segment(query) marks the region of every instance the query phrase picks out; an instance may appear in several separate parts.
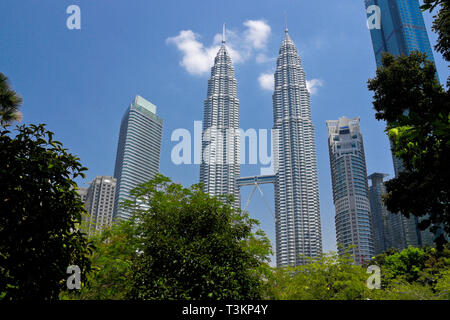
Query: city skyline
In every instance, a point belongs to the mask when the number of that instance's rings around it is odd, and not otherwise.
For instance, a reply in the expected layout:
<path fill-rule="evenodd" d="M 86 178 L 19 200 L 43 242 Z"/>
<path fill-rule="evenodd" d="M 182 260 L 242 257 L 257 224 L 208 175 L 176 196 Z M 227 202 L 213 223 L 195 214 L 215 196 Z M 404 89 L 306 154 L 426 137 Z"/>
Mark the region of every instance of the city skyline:
<path fill-rule="evenodd" d="M 83 164 L 89 168 L 87 182 L 95 175 L 112 175 L 113 161 L 118 132 L 118 125 L 124 106 L 134 94 L 141 94 L 157 104 L 162 117 L 171 120 L 169 127 L 164 129 L 163 157 L 161 172 L 186 185 L 195 183 L 198 178 L 198 166 L 178 167 L 170 163 L 170 150 L 173 145 L 168 139 L 173 128 L 182 127 L 190 127 L 193 121 L 201 119 L 201 102 L 204 98 L 204 78 L 191 76 L 180 63 L 180 54 L 175 47 L 165 43 L 166 39 L 176 36 L 180 30 L 188 28 L 207 36 L 203 38 L 207 43 L 209 38 L 207 29 L 214 30 L 220 29 L 220 23 L 209 21 L 203 27 L 190 21 L 184 25 L 178 24 L 165 32 L 155 43 L 160 43 L 160 51 L 168 54 L 165 61 L 158 53 L 153 57 L 157 60 L 148 65 L 144 64 L 153 51 L 146 49 L 145 54 L 136 50 L 136 56 L 124 49 L 124 33 L 118 33 L 119 44 L 117 52 L 106 54 L 106 50 L 98 51 L 109 61 L 116 61 L 120 74 L 105 70 L 106 65 L 100 61 L 94 73 L 82 67 L 83 60 L 90 55 L 89 51 L 85 51 L 89 44 L 95 47 L 101 44 L 105 50 L 112 43 L 93 44 L 91 36 L 89 42 L 81 36 L 89 36 L 89 32 L 95 32 L 95 26 L 88 14 L 93 8 L 89 4 L 81 2 L 83 18 L 87 25 L 83 24 L 81 32 L 75 35 L 64 29 L 64 23 L 50 36 L 67 38 L 57 53 L 62 55 L 58 58 L 48 51 L 41 51 L 37 65 L 50 67 L 50 81 L 45 81 L 42 85 L 49 86 L 53 83 L 61 82 L 57 85 L 58 91 L 38 113 L 33 108 L 44 100 L 36 90 L 41 88 L 39 83 L 36 89 L 31 88 L 37 84 L 26 80 L 24 71 L 27 67 L 27 62 L 22 67 L 13 63 L 6 64 L 4 72 L 9 75 L 17 89 L 25 98 L 24 108 L 25 122 L 46 122 L 56 132 L 59 139 L 66 142 L 70 150 L 81 157 Z M 334 214 L 329 196 L 331 183 L 326 176 L 330 174 L 324 167 L 323 163 L 328 164 L 328 158 L 324 157 L 323 146 L 326 142 L 323 138 L 324 128 L 321 113 L 327 118 L 336 118 L 344 114 L 355 116 L 362 114 L 362 122 L 367 124 L 369 140 L 377 143 L 370 143 L 368 160 L 369 172 L 387 172 L 392 175 L 392 164 L 389 158 L 375 151 L 376 148 L 385 147 L 387 143 L 382 124 L 377 123 L 373 116 L 370 96 L 363 82 L 374 75 L 373 53 L 367 50 L 368 41 L 360 41 L 368 37 L 368 30 L 364 28 L 365 19 L 361 5 L 349 4 L 349 16 L 357 17 L 350 21 L 350 29 L 356 25 L 360 28 L 354 41 L 344 37 L 340 40 L 354 49 L 361 46 L 362 57 L 351 56 L 356 64 L 366 60 L 367 68 L 362 68 L 360 75 L 350 72 L 342 82 L 323 72 L 326 67 L 338 74 L 350 65 L 346 61 L 342 61 L 340 68 L 328 62 L 323 48 L 313 49 L 303 55 L 307 70 L 311 76 L 310 80 L 319 79 L 324 85 L 315 88 L 312 116 L 317 131 L 315 140 L 320 142 L 318 154 L 321 203 L 325 215 L 324 228 L 326 239 L 325 252 L 333 248 L 335 234 L 331 225 Z M 255 62 L 251 63 L 239 63 L 236 75 L 240 84 L 241 92 L 246 92 L 241 98 L 243 127 L 271 128 L 271 108 L 270 93 L 260 89 L 259 74 L 269 73 L 274 65 L 273 61 L 260 65 Z M 252 19 L 266 18 L 267 24 L 273 26 L 273 35 L 265 50 L 268 58 L 273 56 L 282 34 L 282 18 L 270 15 L 264 3 L 259 14 L 254 15 L 241 13 L 230 23 L 226 22 L 238 31 L 243 22 Z M 299 50 L 305 50 L 305 43 L 314 42 L 313 38 L 306 35 L 304 31 L 314 29 L 306 26 L 312 21 L 308 20 L 304 25 L 289 21 L 289 30 L 295 30 L 295 42 L 301 46 Z M 1 61 L 10 61 L 13 56 L 19 61 L 24 61 L 27 54 L 18 52 L 22 48 L 19 42 L 1 53 Z M 90 130 L 91 122 L 82 123 L 89 115 L 95 123 L 100 118 L 106 123 L 94 136 Z M 265 211 L 264 205 L 252 203 L 248 210 L 260 219 Z M 242 169 L 244 177 L 259 172 L 259 166 L 251 167 L 247 165 Z M 167 61 L 167 79 L 154 63 L 160 63 Z M 347 91 L 352 88 L 354 102 L 350 102 L 340 91 Z M 316 16 L 320 13 L 317 10 L 324 2 L 319 5 L 306 5 Z M 339 47 L 334 53 L 339 59 L 348 52 Z M 68 72 L 62 76 L 55 70 L 68 62 L 73 63 L 60 71 Z M 30 75 L 30 79 L 34 80 L 44 69 L 40 67 Z M 47 16 L 55 13 L 55 20 L 64 21 L 64 14 L 58 18 L 59 13 L 49 10 Z M 119 58 L 136 59 L 142 69 L 137 69 L 135 64 Z M 232 16 L 227 8 L 219 21 L 228 20 L 226 16 Z M 121 93 L 115 83 L 118 79 L 124 79 L 126 83 L 120 85 Z M 104 34 L 113 33 L 116 27 L 112 26 L 112 30 L 100 28 Z M 78 140 L 71 137 L 70 130 L 77 130 Z M 94 81 L 84 84 L 81 80 L 93 76 Z M 38 20 L 31 20 L 36 22 L 38 32 L 43 30 Z M 156 86 L 152 76 L 165 85 Z M 324 66 L 320 67 L 314 55 L 321 59 Z M 330 41 L 328 46 L 334 43 L 330 36 L 324 38 Z M 81 68 L 87 73 L 76 76 Z M 48 41 L 41 44 L 46 48 L 50 48 Z M 37 39 L 51 39 L 43 34 Z M 142 72 L 135 81 L 132 75 Z M 29 13 L 25 12 L 29 19 L 36 19 Z M 130 25 L 130 30 L 136 30 L 137 25 Z M 263 104 L 264 112 L 256 112 Z M 270 235 L 271 227 L 263 227 Z M 334 3 L 329 6 L 340 12 Z M 185 92 L 179 92 L 181 85 L 185 87 Z M 85 136 L 95 137 L 96 144 L 90 139 Z M 124 67 L 129 68 L 131 73 L 124 72 Z M 192 114 L 182 111 L 190 108 Z M 39 11 L 47 8 L 44 3 Z M 138 4 L 134 7 L 144 6 L 143 2 Z M 256 72 L 247 68 L 250 64 Z M 53 119 L 61 119 L 60 125 Z M 27 46 L 32 50 L 34 43 Z M 95 9 L 99 16 L 101 9 Z M 112 97 L 105 98 L 109 92 Z M 444 73 L 439 78 L 446 78 Z M 261 221 L 267 226 L 268 221 Z M 126 61 L 125 66 L 119 64 Z M 54 22 L 55 27 L 60 22 Z M 58 110 L 64 105 L 64 110 Z M 35 58 L 29 60 L 37 62 Z M 352 83 L 359 83 L 356 87 Z M 346 105 L 342 107 L 336 108 L 336 106 Z M 247 195 L 243 192 L 243 199 Z M 294 8 L 300 9 L 302 5 Z M 68 89 L 76 91 L 71 93 Z M 141 81 L 148 78 L 147 82 Z M 337 20 L 343 19 L 344 15 Z M 101 79 L 107 80 L 102 83 Z M 301 11 L 295 14 L 300 15 Z M 250 96 L 248 92 L 253 92 Z"/>

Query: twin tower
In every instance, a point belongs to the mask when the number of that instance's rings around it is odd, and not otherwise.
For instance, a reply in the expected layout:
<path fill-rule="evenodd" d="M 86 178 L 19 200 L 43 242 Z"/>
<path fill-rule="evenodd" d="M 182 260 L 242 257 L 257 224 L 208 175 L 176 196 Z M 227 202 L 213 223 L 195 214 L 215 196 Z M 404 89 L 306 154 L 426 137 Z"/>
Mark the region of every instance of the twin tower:
<path fill-rule="evenodd" d="M 319 199 L 315 140 L 310 107 L 310 95 L 306 85 L 305 74 L 297 50 L 286 29 L 284 38 L 280 47 L 276 71 L 274 76 L 273 111 L 274 128 L 272 137 L 274 166 L 274 175 L 265 180 L 274 183 L 276 242 L 276 258 L 278 266 L 298 265 L 307 263 L 306 257 L 316 257 L 322 253 L 322 244 Z M 239 100 L 237 96 L 237 84 L 231 59 L 223 39 L 211 70 L 211 76 L 208 82 L 207 97 L 204 102 L 204 112 L 202 150 L 202 162 L 200 168 L 200 181 L 204 186 L 204 191 L 213 196 L 231 195 L 235 197 L 234 207 L 240 207 L 240 143 L 240 135 L 228 135 L 227 131 L 237 132 L 239 128 Z M 255 184 L 259 177 L 255 177 Z"/>

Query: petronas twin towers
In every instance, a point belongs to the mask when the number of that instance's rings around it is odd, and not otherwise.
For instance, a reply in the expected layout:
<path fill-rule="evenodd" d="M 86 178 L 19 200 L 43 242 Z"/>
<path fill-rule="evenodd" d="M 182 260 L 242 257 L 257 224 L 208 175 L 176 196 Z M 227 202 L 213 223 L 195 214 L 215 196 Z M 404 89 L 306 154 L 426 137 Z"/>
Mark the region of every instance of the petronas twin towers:
<path fill-rule="evenodd" d="M 322 253 L 321 229 L 316 156 L 315 148 L 314 129 L 311 118 L 310 99 L 306 84 L 305 74 L 295 45 L 286 30 L 284 39 L 280 48 L 274 80 L 273 106 L 274 128 L 273 144 L 275 204 L 276 250 L 277 266 L 298 265 L 306 263 L 305 257 L 316 257 Z M 202 150 L 202 162 L 200 168 L 200 181 L 204 186 L 204 191 L 214 196 L 233 195 L 235 199 L 234 206 L 240 208 L 240 191 L 237 181 L 240 176 L 240 138 L 238 133 L 239 123 L 239 101 L 237 95 L 237 84 L 230 56 L 223 40 L 211 71 L 211 77 L 208 82 L 207 98 L 204 103 L 204 112 Z"/>
<path fill-rule="evenodd" d="M 204 186 L 204 191 L 213 196 L 230 195 L 234 196 L 235 201 L 233 206 L 240 207 L 240 193 L 236 180 L 240 175 L 240 141 L 238 133 L 239 125 L 239 100 L 237 96 L 237 82 L 234 75 L 234 69 L 232 65 L 231 58 L 225 46 L 225 40 L 223 40 L 211 71 L 211 76 L 208 82 L 207 99 L 206 97 L 204 104 L 203 137 L 202 142 L 202 161 L 200 167 L 200 181 Z"/>

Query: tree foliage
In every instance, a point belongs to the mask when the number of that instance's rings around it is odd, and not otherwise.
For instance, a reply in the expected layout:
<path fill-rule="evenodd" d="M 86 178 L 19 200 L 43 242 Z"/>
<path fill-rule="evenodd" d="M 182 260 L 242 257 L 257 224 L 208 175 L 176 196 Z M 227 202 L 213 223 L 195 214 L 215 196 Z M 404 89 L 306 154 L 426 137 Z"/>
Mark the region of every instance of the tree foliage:
<path fill-rule="evenodd" d="M 450 161 L 450 100 L 449 93 L 445 91 L 436 78 L 436 70 L 434 64 L 426 59 L 425 54 L 414 52 L 408 56 L 395 57 L 387 53 L 382 58 L 383 66 L 378 68 L 375 79 L 369 79 L 368 88 L 374 92 L 374 100 L 373 104 L 376 111 L 376 118 L 387 122 L 386 131 L 393 144 L 393 150 L 395 154 L 402 162 L 405 169 L 395 178 L 386 183 L 387 194 L 385 200 L 388 210 L 401 213 L 407 217 L 411 214 L 422 218 L 419 227 L 423 230 L 429 227 L 432 232 L 437 232 L 440 226 L 448 234 L 450 230 L 450 171 L 447 166 Z M 440 247 L 445 241 L 442 233 L 437 240 Z"/>
<path fill-rule="evenodd" d="M 421 8 L 424 10 L 429 10 L 431 13 L 438 5 L 440 8 L 439 12 L 432 18 L 434 18 L 432 28 L 432 30 L 438 34 L 438 38 L 437 42 L 435 46 L 436 51 L 440 52 L 443 56 L 446 61 L 450 61 L 450 0 L 424 0 L 424 3 Z M 448 85 L 450 84 L 449 79 L 446 84 Z"/>
<path fill-rule="evenodd" d="M 131 194 L 137 201 L 125 201 L 125 208 L 133 211 L 137 234 L 142 244 L 132 266 L 132 290 L 129 298 L 137 299 L 248 299 L 260 297 L 261 278 L 258 269 L 267 259 L 267 253 L 252 249 L 255 245 L 250 242 L 259 241 L 252 234 L 252 228 L 256 225 L 256 221 L 249 218 L 247 214 L 243 214 L 231 207 L 232 198 L 226 203 L 201 191 L 201 185 L 194 185 L 188 189 L 159 174 L 155 179 L 134 189 Z M 262 246 L 268 244 L 263 235 Z"/>
<path fill-rule="evenodd" d="M 96 248 L 91 257 L 93 272 L 89 274 L 86 285 L 78 292 L 64 293 L 62 299 L 210 299 L 245 299 L 260 298 L 265 284 L 263 280 L 269 269 L 268 256 L 271 252 L 270 241 L 261 230 L 256 229 L 257 221 L 231 207 L 231 197 L 226 203 L 201 191 L 200 185 L 194 185 L 187 189 L 161 175 L 157 175 L 154 179 L 137 187 L 131 191 L 131 196 L 137 201 L 126 201 L 121 204 L 133 215 L 129 221 L 121 221 L 94 238 Z"/>
<path fill-rule="evenodd" d="M 435 65 L 423 54 L 414 52 L 407 56 L 394 57 L 386 53 L 382 59 L 382 67 L 378 68 L 376 78 L 368 80 L 368 88 L 374 92 L 374 105 L 377 119 L 387 121 L 386 131 L 393 145 L 393 152 L 402 162 L 406 170 L 386 183 L 387 193 L 385 201 L 388 209 L 392 212 L 399 212 L 407 217 L 411 214 L 421 218 L 418 226 L 423 230 L 427 229 L 439 235 L 435 240 L 439 248 L 446 242 L 445 235 L 450 233 L 450 214 L 449 210 L 450 172 L 447 167 L 450 162 L 450 102 L 449 91 L 444 89 L 437 80 Z M 438 40 L 434 48 L 442 54 L 446 61 L 450 61 L 450 0 L 424 0 L 422 9 L 432 12 L 439 7 L 438 13 L 434 16 L 433 29 L 438 35 Z M 449 78 L 446 85 L 450 85 Z"/>
<path fill-rule="evenodd" d="M 335 252 L 324 254 L 319 258 L 314 259 L 306 257 L 309 260 L 307 264 L 295 267 L 274 268 L 270 280 L 271 285 L 266 294 L 266 298 L 272 299 L 291 300 L 359 300 L 368 298 L 370 291 L 365 284 L 368 276 L 365 269 L 359 265 L 355 265 L 353 258 L 347 250 L 344 255 L 340 255 Z"/>
<path fill-rule="evenodd" d="M 450 247 L 448 244 L 441 252 L 432 247 L 422 248 L 408 248 L 401 251 L 396 249 L 390 250 L 373 258 L 367 265 L 376 265 L 380 267 L 381 289 L 368 289 L 367 280 L 373 274 L 367 272 L 366 266 L 356 265 L 348 249 L 342 257 L 335 252 L 330 252 L 315 260 L 310 259 L 310 263 L 302 266 L 294 267 L 272 268 L 268 278 L 264 298 L 268 299 L 295 300 L 430 300 L 449 299 L 450 285 Z"/>
<path fill-rule="evenodd" d="M 0 125 L 4 125 L 13 121 L 21 120 L 22 115 L 18 109 L 22 103 L 22 99 L 15 91 L 11 89 L 8 79 L 4 74 L 0 72 Z"/>
<path fill-rule="evenodd" d="M 60 297 L 61 299 L 92 300 L 120 300 L 127 299 L 131 291 L 132 267 L 133 260 L 137 254 L 139 240 L 136 236 L 136 229 L 133 221 L 121 221 L 116 223 L 110 228 L 106 228 L 92 238 L 95 249 L 89 257 L 92 265 L 91 272 L 87 274 L 86 281 L 80 290 L 63 292 Z"/>
<path fill-rule="evenodd" d="M 65 273 L 69 265 L 79 265 L 83 275 L 89 271 L 90 262 L 86 256 L 92 248 L 77 227 L 81 221 L 81 215 L 84 211 L 83 204 L 75 190 L 76 184 L 73 179 L 83 175 L 84 168 L 79 164 L 79 159 L 66 151 L 60 142 L 53 140 L 53 133 L 45 129 L 43 124 L 17 127 L 15 134 L 2 127 L 0 131 L 0 284 L 0 297 L 9 300 L 32 299 L 57 299 L 59 293 L 66 285 L 66 280 L 69 275 Z"/>
<path fill-rule="evenodd" d="M 401 251 L 397 250 L 390 250 L 375 257 L 371 262 L 381 268 L 382 276 L 382 290 L 372 292 L 371 298 L 375 299 L 402 300 L 448 299 L 449 281 L 448 275 L 450 270 L 450 245 L 448 244 L 440 251 L 432 247 L 418 248 L 410 247 Z"/>

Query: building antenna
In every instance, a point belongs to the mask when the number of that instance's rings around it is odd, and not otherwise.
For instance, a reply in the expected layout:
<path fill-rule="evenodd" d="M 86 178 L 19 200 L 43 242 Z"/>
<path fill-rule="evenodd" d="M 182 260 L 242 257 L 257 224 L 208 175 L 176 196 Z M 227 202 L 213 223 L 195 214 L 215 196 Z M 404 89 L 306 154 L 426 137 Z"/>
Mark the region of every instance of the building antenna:
<path fill-rule="evenodd" d="M 284 12 L 285 18 L 284 16 L 285 20 L 285 33 L 288 33 L 287 19 L 287 15 L 286 11 Z"/>
<path fill-rule="evenodd" d="M 223 28 L 222 41 L 223 45 L 226 41 L 225 36 L 225 23 L 223 23 Z"/>

